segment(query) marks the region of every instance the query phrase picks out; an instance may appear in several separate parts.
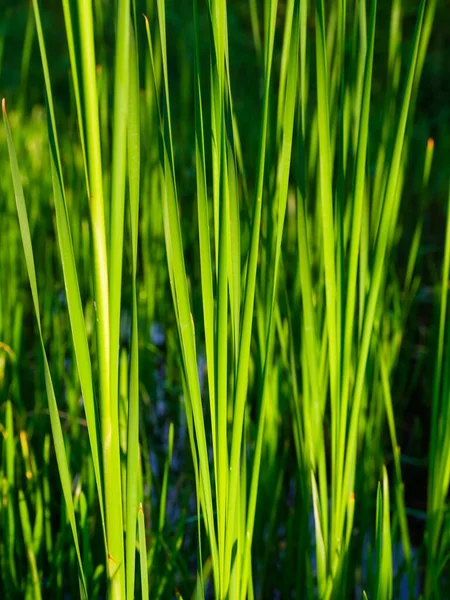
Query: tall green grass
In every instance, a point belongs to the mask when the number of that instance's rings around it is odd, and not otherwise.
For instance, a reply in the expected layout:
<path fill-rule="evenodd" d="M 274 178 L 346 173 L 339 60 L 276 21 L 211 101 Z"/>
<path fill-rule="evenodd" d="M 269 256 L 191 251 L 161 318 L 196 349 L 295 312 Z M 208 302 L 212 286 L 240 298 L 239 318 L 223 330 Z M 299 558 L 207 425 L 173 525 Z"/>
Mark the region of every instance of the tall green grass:
<path fill-rule="evenodd" d="M 32 37 L 36 33 L 44 77 L 47 131 L 41 114 L 33 145 L 15 155 L 27 125 L 2 105 L 12 182 L 1 210 L 12 226 L 2 226 L 0 281 L 9 291 L 0 297 L 0 388 L 2 408 L 1 580 L 5 597 L 45 597 L 48 593 L 114 598 L 190 596 L 235 599 L 276 597 L 345 598 L 358 591 L 369 598 L 397 598 L 404 578 L 410 597 L 439 598 L 448 588 L 448 492 L 450 476 L 448 420 L 448 294 L 450 233 L 447 225 L 435 340 L 426 522 L 424 582 L 416 567 L 417 554 L 412 541 L 399 430 L 404 411 L 398 397 L 397 375 L 406 363 L 404 344 L 421 283 L 417 274 L 432 169 L 433 143 L 418 140 L 413 126 L 419 87 L 436 7 L 436 1 L 419 2 L 413 33 L 404 41 L 399 24 L 405 21 L 401 1 L 392 3 L 386 55 L 376 55 L 380 8 L 376 0 L 352 2 L 250 0 L 247 9 L 257 78 L 247 94 L 260 100 L 247 123 L 239 113 L 248 91 L 241 89 L 233 38 L 236 12 L 227 0 L 210 0 L 176 8 L 169 1 L 118 2 L 113 9 L 98 1 L 61 2 L 70 71 L 70 120 L 59 115 L 39 0 L 33 0 L 23 51 L 22 88 L 26 85 Z M 191 455 L 175 488 L 172 461 L 183 452 L 183 423 L 167 389 L 167 440 L 159 469 L 149 462 L 158 434 L 147 426 L 160 401 L 150 373 L 159 359 L 166 366 L 165 385 L 180 390 Z M 34 418 L 29 419 L 19 369 L 29 351 L 36 361 Z M 148 341 L 150 326 L 158 319 L 165 325 L 165 355 Z M 411 237 L 403 222 L 412 193 L 418 197 L 419 213 Z M 62 494 L 60 505 L 52 496 L 55 457 Z M 382 80 L 389 93 L 380 101 L 373 82 Z M 50 427 L 40 433 L 39 413 L 50 416 Z M 420 164 L 420 175 L 411 179 L 411 166 Z M 49 166 L 40 157 L 45 139 Z M 26 277 L 31 288 L 32 308 L 25 287 Z M 23 318 L 34 312 L 34 326 Z M 178 40 L 173 32 L 179 18 Z"/>

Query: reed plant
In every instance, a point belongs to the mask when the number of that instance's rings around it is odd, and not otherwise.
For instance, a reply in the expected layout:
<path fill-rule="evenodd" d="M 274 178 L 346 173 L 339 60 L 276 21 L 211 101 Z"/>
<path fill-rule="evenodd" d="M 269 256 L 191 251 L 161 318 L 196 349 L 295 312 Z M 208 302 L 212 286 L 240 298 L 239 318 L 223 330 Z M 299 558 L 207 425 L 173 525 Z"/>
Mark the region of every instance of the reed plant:
<path fill-rule="evenodd" d="M 125 597 L 125 559 L 124 540 L 125 522 L 129 525 L 127 538 L 128 594 L 132 595 L 134 590 L 136 529 L 138 512 L 137 493 L 139 465 L 138 454 L 138 358 L 136 282 L 139 176 L 139 91 L 136 50 L 133 36 L 129 4 L 123 3 L 117 15 L 118 24 L 115 87 L 114 124 L 111 175 L 111 210 L 105 213 L 97 84 L 97 67 L 95 58 L 92 4 L 80 2 L 76 14 L 77 38 L 74 33 L 73 16 L 74 7 L 64 2 L 63 7 L 72 72 L 91 221 L 90 225 L 93 260 L 93 278 L 96 342 L 95 351 L 98 389 L 94 388 L 93 368 L 86 329 L 66 198 L 48 63 L 41 23 L 39 6 L 36 1 L 33 5 L 45 82 L 51 174 L 56 215 L 56 229 L 74 350 L 86 418 L 99 507 L 105 544 L 105 558 L 109 596 Z M 43 355 L 50 417 L 58 467 L 78 562 L 80 594 L 87 598 L 88 591 L 77 529 L 70 473 L 55 393 L 43 337 L 35 265 L 28 217 L 17 162 L 3 100 L 3 108 L 19 221 Z M 125 195 L 125 186 L 127 173 L 129 186 L 129 210 L 132 256 L 131 278 L 133 291 L 129 389 L 126 428 L 126 483 L 122 489 L 119 438 L 119 340 Z M 114 243 L 107 245 L 106 229 Z"/>
<path fill-rule="evenodd" d="M 22 89 L 26 89 L 32 41 L 36 33 L 44 78 L 47 130 L 41 114 L 36 144 L 48 143 L 49 170 L 35 152 L 29 162 L 21 145 L 21 121 L 2 107 L 15 202 L 1 207 L 13 225 L 3 228 L 0 282 L 11 290 L 0 298 L 0 401 L 4 407 L 2 458 L 1 561 L 4 596 L 39 598 L 55 590 L 84 598 L 184 597 L 230 599 L 282 597 L 337 599 L 357 594 L 369 598 L 417 597 L 436 598 L 448 587 L 448 490 L 450 478 L 448 419 L 449 358 L 448 295 L 450 228 L 448 219 L 440 291 L 431 413 L 424 581 L 420 580 L 415 562 L 398 429 L 402 415 L 397 384 L 410 318 L 421 283 L 417 274 L 433 159 L 434 141 L 417 141 L 413 125 L 420 83 L 437 4 L 435 0 L 420 0 L 413 32 L 405 42 L 400 25 L 405 17 L 400 0 L 391 3 L 386 65 L 377 53 L 380 1 L 266 0 L 248 2 L 249 28 L 258 80 L 247 96 L 259 98 L 248 124 L 239 115 L 247 90 L 239 90 L 233 35 L 233 3 L 211 0 L 177 8 L 168 0 L 118 1 L 113 10 L 99 1 L 61 2 L 70 71 L 70 127 L 58 112 L 41 13 L 45 3 L 33 0 L 22 59 Z M 149 462 L 156 436 L 147 424 L 158 409 L 158 390 L 150 389 L 156 344 L 147 340 L 158 316 L 165 325 L 166 386 L 178 386 L 184 417 L 168 424 L 161 469 Z M 33 340 L 38 372 L 45 382 L 46 401 L 36 392 L 36 406 L 50 416 L 50 431 L 27 424 L 19 368 L 24 338 Z M 406 184 L 415 163 L 419 212 L 411 237 L 401 219 L 411 193 Z M 171 480 L 176 457 L 181 451 L 184 418 L 191 457 L 174 492 Z M 30 284 L 36 332 L 24 331 L 24 312 L 30 311 L 23 283 Z M 53 455 L 63 495 L 55 517 Z M 390 91 L 380 100 L 372 82 L 377 79 Z M 178 39 L 171 37 L 177 17 L 185 29 Z M 183 501 L 174 525 L 169 506 Z M 56 570 L 50 581 L 45 581 L 46 562 Z M 60 282 L 60 302 L 55 310 L 55 281 Z M 66 556 L 78 577 L 64 571 Z M 195 501 L 190 497 L 189 480 L 195 485 Z M 22 90 L 19 105 L 23 111 L 27 101 Z"/>

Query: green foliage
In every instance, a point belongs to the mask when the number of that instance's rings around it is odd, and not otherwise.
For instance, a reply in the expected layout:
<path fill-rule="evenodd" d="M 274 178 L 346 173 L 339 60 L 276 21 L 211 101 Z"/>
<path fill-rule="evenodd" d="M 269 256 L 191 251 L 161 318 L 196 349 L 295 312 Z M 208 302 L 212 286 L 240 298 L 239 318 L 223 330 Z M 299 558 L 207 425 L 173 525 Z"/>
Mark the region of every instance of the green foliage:
<path fill-rule="evenodd" d="M 120 0 L 113 6 L 100 0 L 52 3 L 33 1 L 22 27 L 16 106 L 3 100 L 0 164 L 7 175 L 0 182 L 0 435 L 1 478 L 0 529 L 1 598 L 75 597 L 90 598 L 321 598 L 442 598 L 448 594 L 450 449 L 450 330 L 448 312 L 450 264 L 450 200 L 432 205 L 439 177 L 434 165 L 440 158 L 420 111 L 420 86 L 437 9 L 437 0 L 422 0 L 417 8 L 401 2 L 304 0 L 225 1 Z M 447 210 L 446 228 L 433 253 L 427 251 L 430 207 Z M 428 496 L 419 508 L 414 503 L 417 484 L 407 475 L 422 458 L 427 451 Z M 426 328 L 428 356 L 417 354 L 417 336 Z M 0 33 L 0 77 L 8 60 L 4 34 Z M 45 98 L 45 110 L 36 106 L 27 118 L 29 96 Z M 69 85 L 61 91 L 61 61 L 70 66 Z M 436 309 L 435 326 L 421 304 L 425 296 Z M 56 34 L 47 27 L 49 17 L 62 26 Z M 7 32 L 13 14 L 9 9 L 1 26 Z M 54 34 L 64 41 L 54 58 Z M 417 543 L 414 524 L 419 516 L 421 540 Z M 34 85 L 38 63 L 45 77 Z"/>

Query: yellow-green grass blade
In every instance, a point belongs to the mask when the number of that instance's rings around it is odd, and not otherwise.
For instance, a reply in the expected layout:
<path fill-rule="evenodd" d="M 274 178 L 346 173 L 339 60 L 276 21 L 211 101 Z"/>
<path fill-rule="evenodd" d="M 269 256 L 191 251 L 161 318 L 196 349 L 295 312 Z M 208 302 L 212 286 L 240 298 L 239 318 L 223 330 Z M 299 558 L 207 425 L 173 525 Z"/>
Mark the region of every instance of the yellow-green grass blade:
<path fill-rule="evenodd" d="M 389 487 L 387 473 L 385 466 L 383 466 L 383 478 L 382 483 L 378 485 L 377 500 L 376 529 L 376 545 L 377 553 L 376 576 L 376 587 L 374 597 L 378 600 L 391 600 L 392 596 L 392 552 L 391 535 L 390 516 Z"/>
<path fill-rule="evenodd" d="M 195 59 L 195 137 L 196 159 L 197 198 L 198 220 L 202 297 L 206 353 L 210 413 L 215 475 L 215 479 L 217 482 L 217 457 L 216 424 L 215 379 L 214 312 L 213 281 L 212 263 L 211 259 L 209 207 L 208 202 L 206 176 L 206 164 L 203 117 L 200 71 L 198 16 L 197 0 L 194 0 Z"/>
<path fill-rule="evenodd" d="M 76 51 L 72 15 L 69 0 L 62 0 L 62 2 L 68 47 L 71 69 L 72 81 L 74 90 L 76 110 L 77 112 L 80 140 L 86 183 L 87 194 L 90 195 L 89 188 L 89 182 L 87 162 L 84 124 L 81 101 L 79 74 L 79 66 L 76 59 Z"/>
<path fill-rule="evenodd" d="M 330 132 L 330 110 L 328 88 L 328 75 L 326 53 L 325 21 L 323 0 L 316 0 L 316 60 L 318 127 L 319 137 L 320 195 L 322 226 L 325 281 L 326 293 L 326 312 L 330 374 L 330 387 L 332 414 L 336 412 L 338 399 L 338 368 L 336 322 L 336 255 L 333 216 L 332 175 L 332 166 Z"/>
<path fill-rule="evenodd" d="M 280 77 L 278 87 L 278 96 L 277 109 L 276 128 L 277 126 L 276 139 L 277 145 L 281 143 L 282 134 L 283 114 L 285 102 L 287 69 L 289 58 L 294 7 L 295 3 L 294 0 L 288 0 L 286 7 L 286 14 L 284 20 L 283 40 L 282 45 L 280 71 Z"/>
<path fill-rule="evenodd" d="M 389 34 L 388 63 L 388 93 L 386 99 L 384 112 L 386 116 L 384 120 L 382 134 L 377 156 L 373 194 L 372 215 L 372 229 L 371 234 L 374 240 L 380 224 L 382 204 L 383 190 L 386 184 L 386 178 L 388 171 L 388 157 L 391 140 L 390 137 L 392 133 L 392 122 L 395 117 L 395 107 L 396 99 L 399 93 L 401 58 L 400 45 L 402 41 L 402 32 L 401 28 L 402 16 L 402 3 L 398 0 L 392 3 Z"/>
<path fill-rule="evenodd" d="M 327 61 L 327 46 L 329 54 L 334 40 L 330 36 L 333 21 L 330 17 L 328 32 L 326 30 L 323 0 L 316 0 L 316 29 L 315 33 L 316 61 L 318 130 L 319 144 L 319 185 L 318 192 L 320 196 L 323 257 L 326 299 L 326 321 L 330 393 L 331 421 L 331 455 L 332 477 L 336 475 L 337 444 L 338 440 L 336 429 L 339 419 L 340 410 L 339 393 L 341 375 L 339 366 L 340 360 L 339 310 L 340 300 L 337 296 L 337 286 L 338 242 L 339 233 L 335 232 L 332 183 L 333 176 L 332 123 L 329 117 L 334 115 L 334 88 L 333 79 L 330 80 Z M 330 556 L 336 556 L 336 545 L 338 537 L 335 533 L 336 519 L 331 520 Z M 338 508 L 336 498 L 339 492 L 334 485 L 331 492 L 331 510 L 334 516 Z M 325 517 L 324 528 L 327 522 L 327 503 L 322 497 L 322 512 Z M 328 543 L 328 535 L 324 530 L 324 541 Z M 334 5 L 334 13 L 338 13 Z"/>
<path fill-rule="evenodd" d="M 231 89 L 229 88 L 228 128 L 230 135 L 226 141 L 228 190 L 228 215 L 227 219 L 228 227 L 228 258 L 230 306 L 232 341 L 233 354 L 232 367 L 233 381 L 236 374 L 239 347 L 240 329 L 241 287 L 241 239 L 239 189 L 237 159 L 233 127 L 233 110 L 231 100 Z"/>
<path fill-rule="evenodd" d="M 51 438 L 49 434 L 47 434 L 44 439 L 43 456 L 44 463 L 43 472 L 43 487 L 44 509 L 44 530 L 46 550 L 49 562 L 52 562 L 54 554 L 53 553 L 52 524 L 51 526 L 51 496 L 49 475 Z"/>
<path fill-rule="evenodd" d="M 139 539 L 140 566 L 141 576 L 141 594 L 142 600 L 146 600 L 149 598 L 148 579 L 147 561 L 146 540 L 145 526 L 144 513 L 143 508 L 141 503 L 140 505 L 138 515 Z"/>
<path fill-rule="evenodd" d="M 350 385 L 352 350 L 354 346 L 354 333 L 358 264 L 364 203 L 366 199 L 365 190 L 366 165 L 369 128 L 369 118 L 375 33 L 377 1 L 373 0 L 371 9 L 368 44 L 363 78 L 360 117 L 358 128 L 358 140 L 356 152 L 356 164 L 353 185 L 353 200 L 348 274 L 345 309 L 345 327 L 343 345 L 342 384 L 340 414 L 340 420 L 338 452 L 336 467 L 337 481 L 337 494 L 341 494 L 343 467 L 345 452 L 345 439 L 347 428 L 349 387 Z M 339 525 L 336 531 L 341 531 L 343 524 L 344 511 L 340 511 L 340 503 L 339 500 L 336 508 Z M 340 501 L 345 503 L 349 493 L 344 492 Z"/>
<path fill-rule="evenodd" d="M 305 136 L 305 132 L 306 122 L 305 123 L 307 101 L 308 97 L 308 83 L 307 60 L 307 42 L 308 38 L 307 31 L 309 0 L 305 0 L 300 6 L 300 75 L 300 86 L 299 99 L 301 107 L 301 116 L 300 123 L 303 137 Z M 306 170 L 306 159 L 304 167 Z M 300 176 L 305 177 L 305 173 Z"/>
<path fill-rule="evenodd" d="M 160 507 L 158 527 L 159 532 L 162 533 L 165 524 L 168 486 L 169 470 L 171 465 L 174 440 L 174 427 L 172 422 L 170 422 L 167 444 L 167 452 L 164 467 L 163 479 L 161 488 L 160 503 Z"/>
<path fill-rule="evenodd" d="M 211 573 L 212 567 L 212 561 L 208 558 L 205 562 L 205 564 L 201 566 L 201 572 L 197 576 L 197 580 L 196 584 L 191 600 L 204 600 L 205 596 L 205 585 Z"/>
<path fill-rule="evenodd" d="M 30 574 L 32 583 L 33 595 L 34 600 L 41 600 L 42 597 L 41 592 L 41 588 L 37 566 L 35 552 L 33 547 L 33 543 L 29 513 L 24 493 L 20 488 L 19 491 L 18 496 L 19 506 L 19 511 L 23 535 L 30 570 Z"/>
<path fill-rule="evenodd" d="M 321 429 L 321 417 L 319 409 L 322 384 L 319 375 L 319 356 L 318 349 L 320 342 L 317 319 L 313 302 L 314 294 L 312 282 L 312 258 L 308 238 L 306 183 L 305 162 L 305 145 L 302 132 L 298 130 L 298 140 L 299 172 L 300 180 L 297 189 L 297 229 L 299 269 L 303 314 L 302 322 L 303 326 L 302 338 L 306 349 L 305 355 L 308 366 L 307 371 L 310 376 L 311 401 L 304 401 L 302 410 L 310 412 L 305 421 L 315 425 L 307 428 L 306 434 L 309 448 L 309 458 L 312 468 L 316 469 L 316 448 L 313 433 Z"/>
<path fill-rule="evenodd" d="M 325 541 L 321 524 L 323 520 L 321 513 L 321 508 L 319 495 L 315 478 L 313 472 L 311 472 L 312 489 L 313 509 L 315 530 L 316 548 L 317 572 L 317 576 L 318 594 L 319 598 L 324 598 L 325 594 L 327 578 L 327 549 L 328 545 L 326 539 Z"/>
<path fill-rule="evenodd" d="M 35 457 L 33 452 L 31 455 L 31 460 L 33 472 L 34 502 L 34 521 L 32 535 L 33 550 L 35 555 L 38 556 L 40 551 L 43 539 L 43 527 L 44 523 L 43 504 L 43 498 L 41 486 L 38 477 Z"/>
<path fill-rule="evenodd" d="M 119 0 L 117 4 L 113 106 L 112 137 L 111 194 L 109 265 L 109 318 L 110 340 L 110 399 L 111 439 L 113 460 L 117 465 L 120 460 L 118 441 L 118 388 L 121 298 L 122 284 L 122 267 L 124 248 L 123 238 L 124 234 L 125 194 L 127 158 L 127 129 L 130 57 L 130 0 Z"/>
<path fill-rule="evenodd" d="M 203 564 L 202 541 L 201 527 L 202 515 L 205 512 L 203 508 L 204 504 L 204 499 L 201 492 L 202 488 L 200 480 L 199 462 L 197 450 L 195 442 L 195 436 L 192 409 L 189 399 L 189 395 L 187 390 L 185 373 L 183 373 L 182 379 L 183 385 L 183 389 L 186 399 L 186 416 L 188 433 L 190 446 L 192 450 L 195 483 L 197 492 L 196 495 L 197 521 L 198 556 L 197 559 L 197 584 L 196 589 L 203 599 L 204 597 L 204 581 Z M 213 569 L 212 559 L 208 559 L 210 563 L 210 570 Z M 212 575 L 217 579 L 218 571 Z M 209 525 L 206 522 L 206 532 Z"/>
<path fill-rule="evenodd" d="M 42 29 L 39 6 L 36 0 L 33 3 L 45 82 L 48 107 L 48 130 L 50 150 L 51 169 L 54 197 L 58 242 L 63 273 L 73 341 L 88 427 L 88 431 L 98 493 L 103 528 L 105 528 L 103 490 L 101 472 L 99 439 L 97 421 L 97 411 L 94 398 L 91 361 L 78 280 L 77 270 L 73 248 L 69 219 L 65 197 L 63 174 L 61 164 L 49 69 Z"/>
<path fill-rule="evenodd" d="M 229 578 L 229 570 L 225 565 L 225 540 L 230 530 L 226 525 L 226 507 L 229 481 L 228 430 L 228 294 L 230 294 L 232 321 L 232 331 L 235 342 L 237 337 L 234 300 L 237 296 L 235 281 L 233 274 L 230 218 L 231 220 L 229 169 L 233 167 L 229 164 L 227 130 L 227 112 L 230 108 L 231 102 L 227 103 L 227 94 L 229 81 L 226 77 L 227 55 L 228 51 L 226 3 L 222 0 L 216 0 L 209 5 L 214 44 L 214 51 L 211 50 L 211 141 L 213 148 L 213 189 L 217 292 L 216 297 L 215 330 L 215 386 L 214 397 L 217 408 L 215 478 L 216 488 L 217 534 L 219 562 L 219 598 L 225 598 L 228 592 Z"/>
<path fill-rule="evenodd" d="M 234 112 L 229 67 L 229 53 L 227 23 L 225 20 L 224 25 L 225 46 L 224 48 L 225 76 L 223 94 L 223 115 L 222 132 L 225 146 L 224 151 L 224 170 L 222 174 L 226 185 L 227 205 L 227 255 L 228 284 L 230 300 L 231 333 L 232 341 L 232 384 L 236 375 L 239 346 L 240 330 L 241 284 L 241 237 L 240 228 L 239 169 L 243 170 L 242 159 L 240 152 L 239 132 L 236 117 Z"/>
<path fill-rule="evenodd" d="M 5 99 L 2 103 L 3 117 L 6 133 L 19 223 L 28 275 L 32 294 L 33 304 L 37 322 L 40 343 L 44 361 L 44 371 L 51 426 L 61 484 L 68 517 L 72 532 L 78 561 L 80 584 L 87 596 L 86 587 L 79 546 L 71 487 L 71 480 L 57 404 L 43 338 L 35 266 L 26 206 L 23 191 L 20 174 L 6 111 Z"/>
<path fill-rule="evenodd" d="M 217 458 L 218 462 L 217 471 L 217 516 L 218 548 L 220 560 L 220 598 L 225 598 L 228 590 L 228 580 L 229 570 L 224 566 L 225 526 L 226 503 L 228 490 L 228 467 L 229 463 L 228 450 L 228 412 L 227 408 L 228 400 L 228 374 L 227 370 L 228 362 L 228 242 L 228 187 L 226 175 L 227 169 L 226 146 L 227 142 L 225 124 L 223 116 L 224 107 L 222 97 L 215 114 L 221 115 L 219 131 L 220 157 L 219 182 L 219 212 L 218 233 L 219 237 L 218 248 L 218 276 L 216 322 L 216 367 L 216 387 L 215 394 L 217 405 Z"/>
<path fill-rule="evenodd" d="M 211 117 L 213 153 L 214 221 L 217 279 L 215 326 L 215 363 L 214 367 L 215 381 L 215 389 L 214 396 L 217 408 L 216 434 L 216 465 L 215 470 L 218 550 L 219 562 L 219 598 L 225 598 L 227 594 L 229 570 L 224 566 L 226 526 L 226 505 L 228 493 L 229 466 L 228 441 L 228 294 L 230 294 L 232 321 L 232 332 L 236 341 L 238 321 L 235 302 L 238 296 L 231 260 L 236 249 L 232 247 L 231 235 L 236 228 L 231 226 L 233 207 L 230 207 L 230 192 L 229 169 L 233 169 L 229 163 L 227 129 L 228 112 L 231 108 L 231 102 L 226 103 L 229 81 L 226 76 L 227 56 L 228 50 L 226 1 L 217 0 L 209 3 L 210 17 L 214 43 L 214 52 L 211 51 Z"/>
<path fill-rule="evenodd" d="M 311 400 L 306 400 L 302 403 L 304 414 L 304 422 L 312 424 L 304 429 L 309 448 L 309 459 L 314 470 L 316 469 L 317 456 L 324 441 L 316 440 L 316 435 L 322 432 L 321 415 L 319 410 L 322 382 L 319 376 L 319 355 L 318 350 L 320 343 L 316 313 L 313 302 L 314 294 L 312 280 L 312 255 L 309 241 L 307 215 L 307 190 L 305 122 L 306 108 L 307 65 L 306 60 L 307 20 L 307 3 L 303 1 L 300 5 L 300 92 L 299 96 L 300 112 L 301 116 L 298 120 L 298 135 L 299 178 L 297 190 L 297 225 L 298 257 L 303 313 L 303 328 L 302 337 L 307 350 L 304 355 L 309 366 L 304 376 L 308 375 L 309 385 L 303 386 L 306 394 L 305 386 L 311 390 Z"/>
<path fill-rule="evenodd" d="M 106 238 L 105 211 L 103 192 L 103 171 L 102 167 L 94 37 L 92 1 L 78 0 L 78 9 L 80 28 L 80 47 L 83 82 L 83 99 L 87 146 L 93 252 L 94 295 L 96 304 L 96 325 L 100 396 L 100 415 L 103 459 L 107 545 L 107 561 L 108 591 L 114 597 L 121 598 L 125 597 L 125 578 L 121 476 L 118 422 L 117 389 L 111 389 L 111 353 L 108 258 Z"/>

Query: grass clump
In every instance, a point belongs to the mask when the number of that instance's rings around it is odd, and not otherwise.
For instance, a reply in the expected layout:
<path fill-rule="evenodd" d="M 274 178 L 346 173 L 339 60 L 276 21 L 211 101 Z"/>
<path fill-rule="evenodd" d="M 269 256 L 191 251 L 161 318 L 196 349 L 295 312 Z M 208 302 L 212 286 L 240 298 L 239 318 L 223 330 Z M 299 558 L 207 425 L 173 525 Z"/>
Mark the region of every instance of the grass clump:
<path fill-rule="evenodd" d="M 433 173 L 433 142 L 418 141 L 413 122 L 437 2 L 422 0 L 415 13 L 415 24 L 402 53 L 403 4 L 392 3 L 386 62 L 377 54 L 378 2 L 248 1 L 248 26 L 259 82 L 259 106 L 251 106 L 251 120 L 241 118 L 246 99 L 258 95 L 239 81 L 233 34 L 237 10 L 224 0 L 196 1 L 175 11 L 171 1 L 118 2 L 113 10 L 98 2 L 61 3 L 70 72 L 70 118 L 58 115 L 39 2 L 32 0 L 34 23 L 44 76 L 49 170 L 40 158 L 43 141 L 42 118 L 27 159 L 22 146 L 20 122 L 2 106 L 12 183 L 1 210 L 13 224 L 2 242 L 0 281 L 10 281 L 0 309 L 0 389 L 2 408 L 2 585 L 7 597 L 40 597 L 50 593 L 116 598 L 213 597 L 220 599 L 286 597 L 330 599 L 362 595 L 367 598 L 442 597 L 448 587 L 448 492 L 450 476 L 448 420 L 448 322 L 449 234 L 447 230 L 439 288 L 439 317 L 433 342 L 434 372 L 429 407 L 428 494 L 420 549 L 412 539 L 408 493 L 400 423 L 407 417 L 412 396 L 399 400 L 411 319 L 418 304 L 425 209 Z M 416 165 L 418 217 L 411 236 L 403 225 L 412 166 Z M 27 358 L 24 339 L 36 362 L 31 403 L 25 399 L 19 370 Z M 25 75 L 34 28 L 29 24 L 24 52 Z M 383 76 L 390 92 L 380 101 L 374 89 Z M 162 344 L 148 334 L 157 322 L 164 332 Z M 153 422 L 166 421 L 160 448 Z M 50 492 L 58 479 L 63 495 L 57 502 Z M 49 427 L 38 420 L 39 413 L 50 416 Z M 416 561 L 425 568 L 423 582 Z M 183 456 L 189 443 L 191 460 Z"/>

